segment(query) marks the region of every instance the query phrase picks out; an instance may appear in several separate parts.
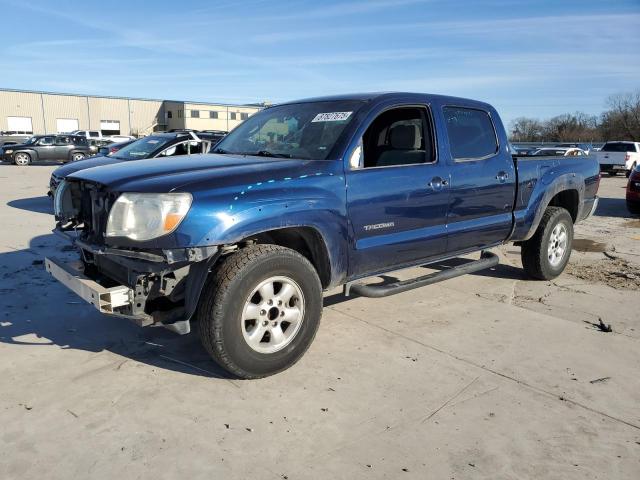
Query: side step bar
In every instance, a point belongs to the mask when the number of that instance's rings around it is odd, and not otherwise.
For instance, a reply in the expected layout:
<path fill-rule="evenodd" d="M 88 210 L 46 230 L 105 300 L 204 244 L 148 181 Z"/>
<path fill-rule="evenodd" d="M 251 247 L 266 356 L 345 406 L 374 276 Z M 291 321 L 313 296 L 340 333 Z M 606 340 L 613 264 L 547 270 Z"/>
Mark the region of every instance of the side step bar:
<path fill-rule="evenodd" d="M 361 284 L 349 285 L 345 292 L 347 296 L 352 292 L 361 296 L 375 298 L 384 297 L 403 292 L 467 274 L 494 267 L 499 264 L 499 258 L 496 254 L 487 251 L 483 251 L 479 260 L 470 262 L 463 265 L 425 275 L 412 279 L 400 281 L 385 285 L 367 285 Z"/>

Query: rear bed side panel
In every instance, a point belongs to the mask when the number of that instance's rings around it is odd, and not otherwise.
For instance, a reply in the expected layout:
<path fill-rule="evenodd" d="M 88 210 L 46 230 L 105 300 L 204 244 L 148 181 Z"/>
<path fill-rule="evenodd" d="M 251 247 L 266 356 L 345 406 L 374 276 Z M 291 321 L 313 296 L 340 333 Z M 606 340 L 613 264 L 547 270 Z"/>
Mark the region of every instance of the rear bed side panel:
<path fill-rule="evenodd" d="M 537 228 L 546 208 L 554 197 L 559 193 L 566 190 L 575 190 L 578 194 L 578 221 L 584 217 L 584 204 L 591 205 L 596 194 L 599 174 L 598 162 L 592 157 L 569 158 L 565 157 L 551 157 L 544 159 L 518 159 L 518 173 L 519 183 L 514 212 L 515 228 L 510 241 L 523 241 L 532 237 Z"/>

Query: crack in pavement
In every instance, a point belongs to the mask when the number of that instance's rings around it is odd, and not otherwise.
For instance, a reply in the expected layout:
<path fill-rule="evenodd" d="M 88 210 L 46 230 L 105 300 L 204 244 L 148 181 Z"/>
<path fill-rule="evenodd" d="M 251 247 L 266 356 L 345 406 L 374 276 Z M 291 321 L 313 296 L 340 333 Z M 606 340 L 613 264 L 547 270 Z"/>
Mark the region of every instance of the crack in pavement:
<path fill-rule="evenodd" d="M 501 377 L 516 383 L 538 393 L 552 398 L 556 400 L 576 406 L 588 411 L 602 416 L 619 423 L 626 425 L 635 429 L 640 430 L 640 426 L 626 420 L 619 418 L 583 404 L 579 402 L 546 390 L 542 388 L 530 384 L 525 381 L 482 365 L 470 360 L 416 339 L 375 324 L 351 314 L 336 309 L 332 306 L 326 307 L 327 308 L 361 322 L 365 324 L 419 345 L 485 371 Z"/>

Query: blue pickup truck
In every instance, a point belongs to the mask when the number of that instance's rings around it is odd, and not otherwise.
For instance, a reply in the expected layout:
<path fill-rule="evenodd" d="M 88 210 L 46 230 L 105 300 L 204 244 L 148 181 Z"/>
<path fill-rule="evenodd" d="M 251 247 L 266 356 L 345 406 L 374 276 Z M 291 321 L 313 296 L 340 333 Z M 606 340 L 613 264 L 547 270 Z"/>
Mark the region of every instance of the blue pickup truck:
<path fill-rule="evenodd" d="M 46 259 L 46 270 L 103 313 L 129 318 L 142 326 L 159 325 L 184 334 L 196 323 L 205 349 L 221 366 L 239 378 L 258 378 L 284 370 L 301 358 L 316 334 L 323 308 L 323 291 L 343 284 L 346 294 L 382 297 L 495 265 L 499 259 L 487 249 L 509 242 L 521 246 L 523 269 L 534 279 L 552 279 L 562 272 L 570 257 L 574 224 L 588 217 L 596 208 L 599 173 L 597 161 L 588 157 L 517 158 L 509 145 L 501 120 L 493 107 L 479 101 L 426 94 L 388 93 L 338 96 L 297 101 L 267 108 L 248 119 L 220 142 L 211 154 L 176 159 L 162 158 L 85 169 L 67 176 L 55 192 L 56 232 L 74 242 L 80 254 L 77 263 Z M 423 265 L 479 251 L 479 259 L 451 269 L 385 285 L 368 285 L 365 278 L 416 265 Z"/>

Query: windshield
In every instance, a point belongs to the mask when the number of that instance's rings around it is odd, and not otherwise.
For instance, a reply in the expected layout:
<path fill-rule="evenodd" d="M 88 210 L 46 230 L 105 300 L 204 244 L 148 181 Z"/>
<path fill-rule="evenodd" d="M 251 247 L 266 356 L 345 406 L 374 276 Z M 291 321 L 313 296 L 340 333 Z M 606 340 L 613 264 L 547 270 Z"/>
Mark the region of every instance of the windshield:
<path fill-rule="evenodd" d="M 29 145 L 35 143 L 38 139 L 38 137 L 32 137 L 28 139 L 28 140 L 24 142 L 25 145 Z"/>
<path fill-rule="evenodd" d="M 356 114 L 357 110 L 364 104 L 360 101 L 330 101 L 282 105 L 269 108 L 256 114 L 237 127 L 218 143 L 213 152 L 223 153 L 320 160 L 327 159 L 340 136 Z"/>
<path fill-rule="evenodd" d="M 608 143 L 604 145 L 601 151 L 608 152 L 636 152 L 635 145 L 632 143 L 621 143 Z"/>
<path fill-rule="evenodd" d="M 149 156 L 159 148 L 171 141 L 173 137 L 150 136 L 138 140 L 122 148 L 114 155 L 112 157 L 125 160 L 131 160 L 149 158 Z"/>

